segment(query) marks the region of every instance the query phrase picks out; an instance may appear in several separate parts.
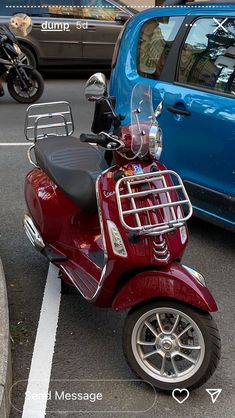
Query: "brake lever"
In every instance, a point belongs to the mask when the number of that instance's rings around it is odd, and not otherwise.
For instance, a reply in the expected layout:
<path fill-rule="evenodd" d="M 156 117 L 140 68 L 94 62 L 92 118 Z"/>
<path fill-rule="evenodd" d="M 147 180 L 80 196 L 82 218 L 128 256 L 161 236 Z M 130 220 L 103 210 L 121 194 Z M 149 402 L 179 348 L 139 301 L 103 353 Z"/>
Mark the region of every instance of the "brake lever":
<path fill-rule="evenodd" d="M 118 148 L 119 148 L 119 144 L 116 142 L 109 142 L 107 145 L 106 149 L 109 150 L 114 150 Z"/>
<path fill-rule="evenodd" d="M 116 149 L 124 147 L 124 145 L 123 141 L 119 140 L 118 136 L 114 135 L 111 135 L 106 132 L 101 131 L 100 134 L 106 135 L 105 136 L 109 142 L 107 144 L 106 149 L 109 150 L 116 150 Z"/>

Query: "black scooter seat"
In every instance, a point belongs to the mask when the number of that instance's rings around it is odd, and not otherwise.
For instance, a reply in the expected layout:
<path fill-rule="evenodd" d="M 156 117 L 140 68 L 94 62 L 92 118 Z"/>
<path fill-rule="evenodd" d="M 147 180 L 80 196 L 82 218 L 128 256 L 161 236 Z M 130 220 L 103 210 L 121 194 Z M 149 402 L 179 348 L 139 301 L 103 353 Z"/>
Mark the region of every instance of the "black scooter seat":
<path fill-rule="evenodd" d="M 97 203 L 95 185 L 96 180 L 103 170 L 108 168 L 101 152 L 96 147 L 86 143 L 81 143 L 79 139 L 71 136 L 53 136 L 45 138 L 37 139 L 34 150 L 37 164 L 56 185 L 81 209 L 91 213 L 97 211 Z"/>

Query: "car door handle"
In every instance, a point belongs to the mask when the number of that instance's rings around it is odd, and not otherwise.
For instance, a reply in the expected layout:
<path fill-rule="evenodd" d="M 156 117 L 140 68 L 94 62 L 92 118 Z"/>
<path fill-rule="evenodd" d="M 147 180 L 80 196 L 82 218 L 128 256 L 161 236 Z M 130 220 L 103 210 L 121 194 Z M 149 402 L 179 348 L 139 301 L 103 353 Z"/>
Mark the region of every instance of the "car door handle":
<path fill-rule="evenodd" d="M 191 116 L 191 112 L 186 110 L 183 110 L 172 106 L 168 106 L 170 107 L 167 107 L 167 109 L 169 112 L 178 114 L 184 116 Z"/>
<path fill-rule="evenodd" d="M 96 26 L 89 26 L 89 24 L 86 28 L 85 26 L 83 30 L 89 31 L 93 32 L 96 31 Z"/>

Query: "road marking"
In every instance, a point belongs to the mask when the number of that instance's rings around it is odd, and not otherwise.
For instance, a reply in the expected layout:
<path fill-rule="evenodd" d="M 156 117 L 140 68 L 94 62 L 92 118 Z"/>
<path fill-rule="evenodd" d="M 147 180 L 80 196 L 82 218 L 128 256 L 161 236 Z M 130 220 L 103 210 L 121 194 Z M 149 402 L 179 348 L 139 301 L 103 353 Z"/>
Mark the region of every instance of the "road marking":
<path fill-rule="evenodd" d="M 17 142 L 19 143 L 0 143 L 0 146 L 28 146 L 33 142 L 28 141 L 30 142 L 21 143 Z"/>
<path fill-rule="evenodd" d="M 46 414 L 47 399 L 47 395 L 49 388 L 53 357 L 59 313 L 61 296 L 61 284 L 59 279 L 58 281 L 58 268 L 51 264 L 50 263 L 44 294 L 36 336 L 27 387 L 25 400 L 23 409 L 22 418 L 44 418 Z M 33 400 L 33 394 L 35 395 Z"/>

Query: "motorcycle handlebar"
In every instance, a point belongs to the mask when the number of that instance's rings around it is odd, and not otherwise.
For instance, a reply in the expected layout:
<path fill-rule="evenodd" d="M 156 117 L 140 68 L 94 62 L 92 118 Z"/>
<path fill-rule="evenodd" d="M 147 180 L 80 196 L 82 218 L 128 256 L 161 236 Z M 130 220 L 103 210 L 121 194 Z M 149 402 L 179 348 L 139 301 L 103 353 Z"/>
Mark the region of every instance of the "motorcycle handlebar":
<path fill-rule="evenodd" d="M 83 142 L 93 143 L 104 147 L 107 146 L 108 141 L 106 136 L 102 134 L 94 135 L 96 134 L 84 134 L 84 133 L 80 135 L 80 141 Z"/>

